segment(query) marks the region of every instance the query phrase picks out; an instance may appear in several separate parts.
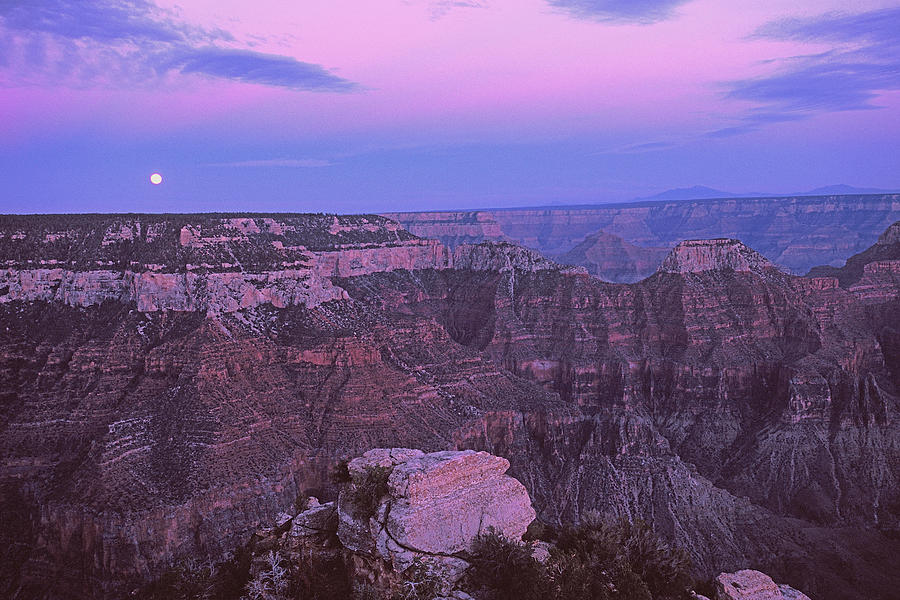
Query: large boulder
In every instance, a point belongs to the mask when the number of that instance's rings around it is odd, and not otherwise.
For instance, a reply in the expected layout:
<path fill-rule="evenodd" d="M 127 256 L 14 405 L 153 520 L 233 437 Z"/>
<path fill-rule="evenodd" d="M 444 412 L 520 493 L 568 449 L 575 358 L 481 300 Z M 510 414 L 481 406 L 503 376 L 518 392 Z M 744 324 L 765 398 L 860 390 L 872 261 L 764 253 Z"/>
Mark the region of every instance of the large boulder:
<path fill-rule="evenodd" d="M 473 538 L 491 528 L 513 539 L 520 539 L 535 516 L 529 496 L 524 486 L 514 478 L 504 475 L 510 465 L 506 459 L 483 452 L 466 451 L 458 452 L 449 451 L 428 454 L 395 466 L 388 481 L 392 502 L 386 520 L 387 533 L 404 547 L 427 553 L 450 554 L 468 550 Z"/>
<path fill-rule="evenodd" d="M 505 474 L 510 465 L 507 460 L 485 452 L 465 451 L 448 451 L 426 454 L 418 450 L 397 448 L 371 450 L 347 464 L 352 481 L 341 491 L 338 503 L 338 535 L 344 547 L 353 553 L 356 573 L 369 582 L 387 588 L 392 573 L 400 575 L 411 570 L 439 579 L 442 591 L 450 591 L 469 566 L 464 557 L 476 536 L 491 529 L 513 539 L 520 539 L 535 516 L 527 490 L 520 482 Z M 361 510 L 358 493 L 360 489 L 379 489 L 366 484 L 366 478 L 376 476 L 387 478 L 373 515 Z"/>

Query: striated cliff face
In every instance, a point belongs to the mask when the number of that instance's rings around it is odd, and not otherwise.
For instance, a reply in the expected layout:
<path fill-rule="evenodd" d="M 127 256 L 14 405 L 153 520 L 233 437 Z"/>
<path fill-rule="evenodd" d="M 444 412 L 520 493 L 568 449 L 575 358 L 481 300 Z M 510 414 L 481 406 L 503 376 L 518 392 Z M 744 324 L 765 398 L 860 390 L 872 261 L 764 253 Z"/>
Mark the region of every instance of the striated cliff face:
<path fill-rule="evenodd" d="M 816 277 L 834 277 L 843 288 L 848 288 L 858 296 L 863 297 L 876 303 L 889 299 L 897 293 L 897 274 L 900 270 L 900 221 L 894 223 L 881 235 L 873 246 L 849 258 L 842 267 L 821 266 L 811 269 L 807 276 Z"/>
<path fill-rule="evenodd" d="M 500 272 L 515 272 L 519 271 L 534 272 L 545 270 L 559 270 L 569 273 L 586 273 L 586 269 L 579 267 L 568 267 L 560 265 L 546 258 L 537 252 L 520 246 L 504 242 L 484 242 L 477 244 L 469 244 L 458 246 L 453 253 L 453 259 L 452 264 L 455 269 L 462 270 Z"/>
<path fill-rule="evenodd" d="M 0 234 L 0 245 L 6 268 L 0 270 L 0 302 L 41 300 L 62 302 L 72 306 L 93 306 L 105 301 L 134 302 L 141 313 L 163 310 L 229 312 L 269 303 L 280 308 L 297 305 L 311 307 L 344 297 L 341 290 L 331 285 L 330 276 L 352 276 L 382 271 L 442 267 L 450 263 L 450 253 L 436 241 L 418 239 L 382 217 L 305 216 L 281 218 L 194 216 L 96 217 L 90 228 L 69 222 L 70 217 L 3 217 L 7 229 Z"/>
<path fill-rule="evenodd" d="M 483 449 L 511 458 L 513 474 L 528 485 L 543 518 L 569 520 L 590 509 L 649 520 L 688 549 L 706 573 L 755 563 L 791 584 L 825 597 L 855 597 L 858 591 L 825 573 L 834 547 L 850 570 L 879 579 L 878 571 L 854 557 L 867 543 L 884 554 L 893 542 L 873 528 L 892 530 L 898 526 L 897 379 L 896 296 L 870 306 L 839 286 L 834 278 L 799 279 L 780 272 L 759 255 L 736 241 L 712 240 L 686 243 L 672 251 L 658 274 L 634 286 L 616 286 L 551 270 L 498 274 L 454 272 L 413 279 L 370 277 L 364 289 L 417 289 L 398 296 L 414 314 L 433 314 L 457 342 L 483 350 L 512 373 L 538 383 L 580 409 L 582 416 L 493 412 L 455 435 L 459 447 Z M 361 298 L 362 287 L 347 283 L 351 298 Z M 431 308 L 437 298 L 448 304 L 442 313 Z M 886 588 L 866 593 L 888 598 Z"/>
<path fill-rule="evenodd" d="M 729 239 L 715 239 L 711 240 L 688 240 L 677 245 L 662 262 L 659 268 L 660 273 L 686 274 L 693 273 L 697 274 L 712 271 L 732 270 L 739 272 L 749 272 L 762 273 L 766 270 L 775 270 L 774 265 L 764 257 L 737 240 Z"/>
<path fill-rule="evenodd" d="M 434 211 L 421 213 L 386 213 L 385 216 L 400 223 L 404 228 L 425 238 L 440 240 L 443 244 L 453 249 L 464 244 L 476 244 L 486 241 L 511 241 L 505 235 L 491 211 Z"/>
<path fill-rule="evenodd" d="M 866 298 L 829 277 L 803 278 L 783 274 L 737 241 L 690 242 L 674 250 L 658 273 L 634 285 L 614 285 L 562 268 L 509 244 L 477 245 L 450 251 L 411 236 L 378 217 L 219 217 L 187 228 L 196 216 L 150 217 L 131 238 L 99 215 L 67 229 L 19 217 L 2 235 L 4 268 L 20 272 L 56 267 L 71 273 L 135 273 L 205 278 L 207 290 L 214 274 L 262 277 L 264 285 L 306 285 L 331 299 L 224 301 L 232 291 L 194 297 L 193 304 L 140 305 L 140 298 L 79 280 L 73 292 L 0 290 L 0 509 L 11 517 L 0 531 L 1 595 L 120 595 L 130 580 L 150 576 L 181 557 L 220 557 L 304 493 L 334 497 L 327 474 L 334 463 L 374 447 L 416 447 L 428 452 L 472 449 L 505 457 L 545 521 L 576 520 L 588 509 L 643 519 L 690 551 L 701 575 L 753 566 L 817 598 L 888 597 L 900 571 L 895 531 L 900 520 L 898 409 L 900 338 L 896 330 L 897 298 L 887 288 Z M 165 223 L 166 245 L 148 233 L 156 219 Z M 67 263 L 38 266 L 31 257 Z"/>
<path fill-rule="evenodd" d="M 757 198 L 647 202 L 561 208 L 530 208 L 464 212 L 420 213 L 392 213 L 388 215 L 417 235 L 440 240 L 446 244 L 470 243 L 490 239 L 505 239 L 533 248 L 548 256 L 559 256 L 572 251 L 589 236 L 602 232 L 620 237 L 631 244 L 646 248 L 674 246 L 685 239 L 736 238 L 790 272 L 803 274 L 816 265 L 841 263 L 846 257 L 865 250 L 900 215 L 900 194 L 878 195 Z M 613 263 L 609 270 L 597 270 L 593 273 L 603 279 L 615 281 L 617 272 L 630 262 L 630 257 L 618 263 L 614 246 L 609 254 L 574 263 L 591 269 L 591 265 Z"/>

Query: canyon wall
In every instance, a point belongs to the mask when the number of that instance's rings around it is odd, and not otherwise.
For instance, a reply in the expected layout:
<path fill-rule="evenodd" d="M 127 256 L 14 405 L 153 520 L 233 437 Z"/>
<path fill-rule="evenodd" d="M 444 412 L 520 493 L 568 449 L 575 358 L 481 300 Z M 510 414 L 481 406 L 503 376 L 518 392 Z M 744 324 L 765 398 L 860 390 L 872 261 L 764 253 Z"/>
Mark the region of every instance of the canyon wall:
<path fill-rule="evenodd" d="M 5 217 L 0 246 L 6 277 L 0 291 L 0 502 L 6 525 L 0 529 L 1 594 L 11 597 L 122 597 L 132 585 L 187 557 L 220 559 L 301 495 L 333 496 L 328 474 L 336 462 L 376 447 L 487 451 L 508 459 L 512 475 L 528 489 L 540 518 L 553 523 L 576 520 L 588 509 L 646 521 L 690 552 L 700 576 L 749 567 L 761 569 L 817 598 L 887 597 L 898 584 L 900 508 L 898 406 L 900 355 L 894 270 L 875 261 L 865 263 L 866 287 L 842 287 L 837 277 L 794 278 L 737 240 L 692 241 L 676 247 L 657 273 L 635 285 L 608 284 L 508 243 L 461 245 L 454 250 L 418 239 L 381 217 L 176 215 L 172 216 L 82 216 L 60 226 L 62 217 Z M 148 279 L 164 274 L 184 281 L 180 297 L 158 288 L 151 303 L 120 285 L 130 272 Z M 58 284 L 30 284 L 56 268 L 65 273 Z M 237 279 L 210 286 L 225 274 Z"/>
<path fill-rule="evenodd" d="M 622 238 L 627 244 L 648 248 L 660 247 L 671 248 L 684 239 L 733 238 L 740 240 L 789 272 L 804 273 L 814 266 L 826 264 L 838 266 L 848 257 L 871 246 L 882 232 L 900 216 L 900 194 L 878 195 L 789 197 L 643 202 L 591 206 L 506 209 L 450 212 L 386 213 L 416 235 L 440 240 L 450 246 L 487 240 L 512 241 L 533 248 L 550 257 L 565 256 L 567 263 L 585 266 L 601 279 L 624 282 L 622 270 L 635 273 L 627 278 L 634 281 L 652 273 L 653 268 L 639 268 L 642 260 L 626 256 L 623 262 L 615 262 L 622 244 L 606 244 L 609 251 L 600 256 L 604 243 L 594 250 L 594 257 L 583 257 L 585 248 L 575 249 L 590 236 L 602 232 Z"/>

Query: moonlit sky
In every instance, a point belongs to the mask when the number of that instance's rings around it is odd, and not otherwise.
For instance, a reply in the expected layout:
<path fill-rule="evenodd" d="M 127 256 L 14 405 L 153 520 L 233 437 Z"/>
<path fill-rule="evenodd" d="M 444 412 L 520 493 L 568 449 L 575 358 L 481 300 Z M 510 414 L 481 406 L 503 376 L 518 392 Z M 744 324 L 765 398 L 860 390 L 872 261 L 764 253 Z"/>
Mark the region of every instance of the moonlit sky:
<path fill-rule="evenodd" d="M 880 188 L 900 188 L 900 3 L 883 1 L 787 0 L 724 2 L 720 0 L 179 0 L 0 0 L 0 212 L 380 211 L 592 203 L 627 200 L 676 187 L 703 185 L 733 192 L 794 192 L 837 183 Z M 164 175 L 161 186 L 148 182 L 154 171 Z"/>

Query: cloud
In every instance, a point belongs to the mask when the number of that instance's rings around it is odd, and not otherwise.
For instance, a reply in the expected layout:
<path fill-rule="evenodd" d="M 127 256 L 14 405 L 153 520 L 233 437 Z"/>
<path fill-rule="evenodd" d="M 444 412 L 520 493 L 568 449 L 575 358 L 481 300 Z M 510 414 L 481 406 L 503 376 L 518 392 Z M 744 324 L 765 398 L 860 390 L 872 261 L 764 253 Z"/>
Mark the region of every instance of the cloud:
<path fill-rule="evenodd" d="M 168 73 L 198 74 L 232 81 L 319 92 L 346 92 L 360 89 L 354 83 L 333 74 L 319 65 L 303 62 L 289 56 L 262 53 L 234 47 L 236 40 L 230 33 L 217 29 L 203 29 L 178 22 L 174 13 L 160 9 L 147 0 L 23 0 L 0 0 L 0 49 L 5 53 L 0 65 L 4 67 L 7 83 L 123 87 L 151 84 Z"/>
<path fill-rule="evenodd" d="M 896 56 L 896 40 L 897 32 L 900 27 L 900 8 L 887 8 L 861 13 L 852 14 L 838 13 L 831 13 L 803 19 L 794 18 L 777 20 L 763 25 L 754 33 L 753 37 L 761 38 L 815 42 L 822 41 L 845 42 L 860 42 L 891 47 Z"/>
<path fill-rule="evenodd" d="M 783 19 L 764 24 L 749 38 L 824 44 L 831 48 L 818 53 L 787 57 L 768 62 L 775 65 L 774 71 L 762 76 L 726 82 L 725 98 L 753 102 L 758 106 L 742 116 L 738 125 L 710 132 L 706 137 L 723 137 L 757 130 L 767 124 L 804 119 L 820 113 L 881 108 L 874 102 L 881 93 L 900 89 L 900 46 L 896 42 L 896 32 L 900 30 L 900 7 L 854 14 L 832 13 L 806 18 Z"/>
<path fill-rule="evenodd" d="M 458 8 L 486 8 L 487 2 L 480 0 L 435 0 L 430 3 L 430 14 L 432 19 L 438 19 L 444 16 L 451 11 Z"/>
<path fill-rule="evenodd" d="M 668 19 L 674 16 L 677 7 L 691 0 L 547 0 L 550 5 L 563 10 L 576 18 L 613 22 L 649 24 Z"/>
<path fill-rule="evenodd" d="M 282 158 L 280 159 L 274 159 L 254 160 L 220 163 L 211 163 L 206 166 L 225 167 L 281 167 L 304 168 L 317 168 L 333 166 L 333 162 L 327 160 L 317 159 L 296 159 Z"/>
<path fill-rule="evenodd" d="M 672 142 L 658 141 L 647 142 L 634 144 L 620 148 L 616 153 L 625 153 L 629 154 L 634 153 L 640 153 L 658 151 L 670 149 L 676 147 L 676 144 Z"/>
<path fill-rule="evenodd" d="M 16 30 L 47 33 L 70 39 L 89 39 L 101 41 L 128 40 L 146 40 L 162 42 L 172 42 L 184 39 L 184 30 L 173 24 L 159 19 L 159 10 L 152 4 L 144 0 L 125 0 L 120 2 L 65 0 L 3 0 L 0 4 L 0 14 L 6 27 Z"/>
<path fill-rule="evenodd" d="M 335 75 L 318 65 L 302 62 L 290 57 L 260 53 L 251 51 L 208 47 L 187 49 L 180 52 L 178 56 L 165 64 L 166 69 L 174 69 L 187 74 L 196 73 L 248 83 L 253 83 L 299 90 L 343 92 L 351 91 L 357 88 L 356 84 Z"/>

